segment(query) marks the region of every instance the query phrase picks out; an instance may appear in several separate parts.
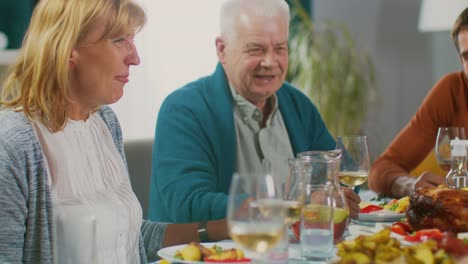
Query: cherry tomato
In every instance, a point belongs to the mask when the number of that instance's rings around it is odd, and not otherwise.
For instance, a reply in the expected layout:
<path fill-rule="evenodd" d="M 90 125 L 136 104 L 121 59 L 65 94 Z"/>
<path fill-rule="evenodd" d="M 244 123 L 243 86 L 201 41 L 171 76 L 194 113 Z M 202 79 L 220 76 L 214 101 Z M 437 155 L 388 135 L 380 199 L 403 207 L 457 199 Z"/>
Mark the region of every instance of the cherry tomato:
<path fill-rule="evenodd" d="M 423 229 L 415 232 L 414 236 L 418 236 L 420 237 L 422 241 L 429 239 L 434 239 L 438 240 L 442 239 L 443 235 L 443 234 L 439 229 L 435 228 L 433 229 Z"/>
<path fill-rule="evenodd" d="M 391 226 L 391 232 L 393 232 L 400 235 L 404 236 L 408 235 L 408 234 L 404 228 L 400 225 L 395 225 L 395 224 Z"/>
<path fill-rule="evenodd" d="M 367 206 L 366 206 L 360 210 L 360 213 L 369 213 L 375 211 L 381 210 L 384 208 L 376 205 L 369 205 Z"/>
<path fill-rule="evenodd" d="M 421 229 L 423 230 L 416 231 L 414 234 L 405 236 L 404 238 L 406 241 L 413 242 L 420 242 L 425 241 L 429 239 L 441 240 L 443 237 L 443 233 L 438 229 Z"/>
<path fill-rule="evenodd" d="M 403 229 L 406 234 L 411 234 L 413 231 L 412 227 L 410 226 L 406 220 L 402 221 L 399 221 L 392 224 L 392 227 L 396 225 L 399 226 Z"/>
<path fill-rule="evenodd" d="M 413 235 L 406 235 L 405 237 L 404 235 L 404 240 L 410 242 L 421 242 L 421 238 L 419 237 L 417 237 Z"/>

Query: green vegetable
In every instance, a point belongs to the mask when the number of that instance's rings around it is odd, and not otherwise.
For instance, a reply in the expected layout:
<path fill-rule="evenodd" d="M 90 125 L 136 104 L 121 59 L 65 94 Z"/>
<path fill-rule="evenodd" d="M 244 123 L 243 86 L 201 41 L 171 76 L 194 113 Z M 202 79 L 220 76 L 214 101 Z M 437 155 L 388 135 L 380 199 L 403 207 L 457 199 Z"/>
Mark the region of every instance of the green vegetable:
<path fill-rule="evenodd" d="M 215 244 L 213 247 L 214 251 L 215 249 L 216 254 L 220 254 L 223 250 L 223 248 Z"/>

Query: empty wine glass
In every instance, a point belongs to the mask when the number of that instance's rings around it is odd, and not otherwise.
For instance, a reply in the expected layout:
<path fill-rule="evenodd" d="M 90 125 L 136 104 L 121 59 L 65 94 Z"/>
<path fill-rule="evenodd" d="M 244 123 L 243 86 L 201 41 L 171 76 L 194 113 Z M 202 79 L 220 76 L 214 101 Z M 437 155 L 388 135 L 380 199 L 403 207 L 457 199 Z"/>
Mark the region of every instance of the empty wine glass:
<path fill-rule="evenodd" d="M 347 186 L 352 189 L 357 186 L 363 184 L 367 179 L 370 166 L 370 159 L 368 147 L 367 140 L 366 136 L 343 136 L 338 138 L 336 149 L 342 149 L 340 168 L 338 175 L 339 182 Z"/>
<path fill-rule="evenodd" d="M 228 226 L 231 237 L 234 242 L 247 251 L 253 252 L 254 259 L 257 263 L 261 262 L 262 257 L 281 241 L 285 233 L 285 219 L 286 215 L 284 205 L 279 191 L 279 187 L 274 178 L 271 174 L 259 175 L 249 175 L 236 173 L 233 177 L 228 200 L 228 210 L 227 214 Z"/>
<path fill-rule="evenodd" d="M 451 165 L 451 150 L 450 141 L 456 139 L 456 138 L 461 139 L 465 139 L 465 129 L 462 127 L 439 127 L 435 147 L 435 153 L 437 161 L 439 165 L 444 171 L 449 172 Z"/>

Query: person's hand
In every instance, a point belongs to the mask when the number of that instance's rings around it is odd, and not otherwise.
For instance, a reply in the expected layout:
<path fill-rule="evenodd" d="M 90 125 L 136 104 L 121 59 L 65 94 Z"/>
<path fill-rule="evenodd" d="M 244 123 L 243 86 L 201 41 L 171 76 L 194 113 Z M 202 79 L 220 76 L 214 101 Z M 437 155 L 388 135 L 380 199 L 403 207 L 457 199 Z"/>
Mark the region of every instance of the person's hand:
<path fill-rule="evenodd" d="M 441 184 L 444 184 L 445 178 L 435 174 L 428 172 L 424 172 L 417 178 L 410 176 L 401 176 L 396 179 L 393 183 L 391 192 L 393 197 L 400 198 L 409 195 L 413 191 L 419 188 L 423 187 L 427 187 L 434 188 Z"/>
<path fill-rule="evenodd" d="M 361 201 L 360 197 L 351 189 L 349 188 L 343 188 L 348 203 L 350 215 L 351 218 L 356 219 L 358 218 L 358 216 L 360 209 L 359 204 Z"/>
<path fill-rule="evenodd" d="M 419 188 L 424 187 L 434 188 L 441 184 L 445 183 L 445 178 L 435 174 L 428 172 L 423 172 L 416 180 L 413 185 L 412 190 L 415 190 Z"/>

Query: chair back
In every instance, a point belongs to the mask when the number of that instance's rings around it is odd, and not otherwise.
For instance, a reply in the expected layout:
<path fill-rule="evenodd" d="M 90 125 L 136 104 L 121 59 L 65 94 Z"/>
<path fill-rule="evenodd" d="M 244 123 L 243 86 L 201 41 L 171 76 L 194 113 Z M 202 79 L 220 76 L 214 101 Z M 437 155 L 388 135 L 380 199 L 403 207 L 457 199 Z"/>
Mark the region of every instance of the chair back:
<path fill-rule="evenodd" d="M 147 215 L 149 196 L 150 181 L 152 164 L 152 155 L 153 139 L 140 139 L 136 140 L 129 140 L 123 142 L 132 188 L 138 199 L 143 210 L 143 218 L 147 220 Z"/>

